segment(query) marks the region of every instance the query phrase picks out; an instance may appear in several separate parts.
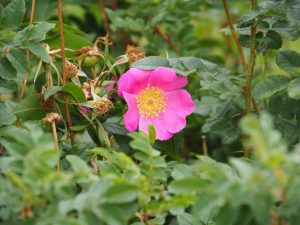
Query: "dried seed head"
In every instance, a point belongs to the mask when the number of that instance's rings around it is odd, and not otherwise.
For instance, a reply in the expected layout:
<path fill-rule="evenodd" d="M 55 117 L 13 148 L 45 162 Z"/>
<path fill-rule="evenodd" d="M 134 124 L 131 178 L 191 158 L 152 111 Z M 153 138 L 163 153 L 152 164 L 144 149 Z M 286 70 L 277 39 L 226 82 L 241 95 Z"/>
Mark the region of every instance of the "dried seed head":
<path fill-rule="evenodd" d="M 87 53 L 94 50 L 92 49 L 94 48 L 88 47 L 84 47 L 80 49 L 76 52 L 76 56 L 79 56 L 83 54 Z"/>
<path fill-rule="evenodd" d="M 145 58 L 145 54 L 140 47 L 130 46 L 132 45 L 127 45 L 126 49 L 126 53 L 129 59 L 130 63 L 132 63 L 140 59 Z"/>
<path fill-rule="evenodd" d="M 66 62 L 66 72 L 65 70 L 67 77 L 71 78 L 69 77 L 74 77 L 78 74 L 78 70 L 77 66 L 69 62 Z"/>
<path fill-rule="evenodd" d="M 47 113 L 47 114 L 43 120 L 45 123 L 50 123 L 58 121 L 62 119 L 62 116 L 60 114 L 51 112 L 52 113 Z"/>
<path fill-rule="evenodd" d="M 100 114 L 100 116 L 106 115 L 109 111 L 111 109 L 114 107 L 111 101 L 106 97 L 102 97 L 98 99 L 94 102 L 93 107 L 95 111 L 99 114 Z"/>

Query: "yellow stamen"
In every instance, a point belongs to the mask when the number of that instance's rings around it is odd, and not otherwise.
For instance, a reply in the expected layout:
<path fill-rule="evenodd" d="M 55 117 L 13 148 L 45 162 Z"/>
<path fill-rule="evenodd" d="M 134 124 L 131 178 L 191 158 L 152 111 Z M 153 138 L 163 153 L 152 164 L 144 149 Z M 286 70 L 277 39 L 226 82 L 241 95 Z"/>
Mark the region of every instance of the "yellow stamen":
<path fill-rule="evenodd" d="M 166 96 L 164 92 L 160 89 L 156 87 L 147 86 L 143 91 L 139 92 L 136 99 L 137 99 L 137 105 L 139 112 L 139 114 L 143 117 L 147 119 L 149 118 L 153 118 L 157 117 L 161 113 L 165 111 L 166 105 Z"/>

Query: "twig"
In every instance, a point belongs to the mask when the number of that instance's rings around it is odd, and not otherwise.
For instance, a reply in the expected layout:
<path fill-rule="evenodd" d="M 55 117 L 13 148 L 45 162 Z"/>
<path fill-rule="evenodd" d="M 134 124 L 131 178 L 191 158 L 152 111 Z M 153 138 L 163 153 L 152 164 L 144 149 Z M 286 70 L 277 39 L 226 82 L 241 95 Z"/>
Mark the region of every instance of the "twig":
<path fill-rule="evenodd" d="M 29 75 L 27 71 L 24 75 L 24 79 L 23 84 L 20 95 L 20 99 L 21 101 L 24 97 L 25 92 L 26 88 Z M 33 21 L 35 9 L 35 0 L 32 0 L 31 8 L 31 12 L 30 17 L 29 25 L 31 25 Z M 29 53 L 29 51 L 27 48 L 26 50 L 26 60 L 28 65 L 30 61 Z"/>
<path fill-rule="evenodd" d="M 158 26 L 155 26 L 153 30 L 153 32 L 161 36 L 166 43 L 178 54 L 179 52 L 176 45 L 173 43 L 172 39 L 168 36 L 163 34 Z"/>
<path fill-rule="evenodd" d="M 228 0 L 223 0 L 223 3 L 226 16 L 227 20 L 227 22 L 231 31 L 234 41 L 238 49 L 239 54 L 240 58 L 244 71 L 248 74 L 248 69 L 241 45 L 239 44 L 237 35 L 233 26 L 231 15 L 228 8 L 227 1 Z"/>
<path fill-rule="evenodd" d="M 253 70 L 255 62 L 255 44 L 256 24 L 254 29 L 253 30 L 251 26 L 251 38 L 253 46 L 252 47 L 252 59 L 250 54 L 250 63 L 249 61 L 250 71 L 246 63 L 245 56 L 244 56 L 242 48 L 238 41 L 238 38 L 232 23 L 231 15 L 228 8 L 227 1 L 228 0 L 223 0 L 223 4 L 227 20 L 227 22 L 231 31 L 234 41 L 238 49 L 239 54 L 240 58 L 243 68 L 244 71 L 247 75 L 245 90 L 245 114 L 248 114 L 251 110 L 251 101 L 256 111 L 258 112 L 258 108 L 255 99 L 252 99 L 251 94 L 252 96 L 252 92 L 251 87 Z M 256 0 L 251 0 L 252 6 L 252 8 L 256 7 Z"/>
<path fill-rule="evenodd" d="M 201 136 L 202 143 L 203 155 L 208 156 L 208 148 L 207 147 L 206 136 L 204 135 Z"/>
<path fill-rule="evenodd" d="M 65 49 L 64 42 L 64 34 L 63 27 L 62 8 L 62 0 L 58 0 L 58 13 L 59 25 L 60 39 L 60 43 L 62 62 L 62 70 L 63 80 L 63 84 L 67 84 L 66 63 Z M 72 122 L 71 120 L 69 107 L 68 100 L 69 102 L 67 95 L 65 98 L 65 105 L 66 117 L 69 130 L 70 134 L 71 144 L 73 147 L 75 144 L 74 133 L 72 129 L 69 128 L 72 127 Z"/>
<path fill-rule="evenodd" d="M 251 109 L 251 104 L 252 94 L 251 87 L 253 74 L 255 62 L 256 60 L 256 49 L 255 51 L 256 43 L 256 22 L 255 22 L 251 25 L 250 44 L 250 57 L 248 69 L 249 69 L 247 78 L 246 83 L 247 92 L 246 95 L 246 113 L 249 113 Z M 253 10 L 256 6 L 257 5 L 256 0 L 250 0 L 251 2 L 251 7 Z"/>
<path fill-rule="evenodd" d="M 51 122 L 51 123 L 53 135 L 55 142 L 55 147 L 59 154 L 60 152 L 58 142 L 58 138 L 57 133 L 55 121 Z M 59 157 L 57 164 L 57 171 L 60 171 L 60 159 Z"/>
<path fill-rule="evenodd" d="M 105 8 L 103 0 L 98 0 L 99 7 L 101 11 L 102 18 L 106 32 L 106 34 L 109 34 L 109 29 L 110 31 L 109 24 L 107 16 L 105 9 Z"/>

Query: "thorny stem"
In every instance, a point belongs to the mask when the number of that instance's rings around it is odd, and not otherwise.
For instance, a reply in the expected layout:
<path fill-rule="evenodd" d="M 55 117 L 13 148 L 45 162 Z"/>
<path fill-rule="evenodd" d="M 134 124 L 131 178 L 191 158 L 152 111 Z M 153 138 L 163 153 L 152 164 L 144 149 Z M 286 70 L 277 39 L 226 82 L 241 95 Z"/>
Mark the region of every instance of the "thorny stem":
<path fill-rule="evenodd" d="M 103 0 L 98 0 L 99 7 L 101 11 L 102 18 L 106 32 L 106 34 L 109 34 L 109 24 L 107 16 L 105 9 L 104 3 Z"/>
<path fill-rule="evenodd" d="M 59 25 L 60 39 L 60 43 L 62 62 L 62 70 L 63 80 L 63 84 L 67 84 L 66 63 L 65 49 L 64 42 L 63 21 L 62 14 L 62 0 L 58 0 L 58 13 Z M 67 95 L 65 98 L 65 105 L 66 117 L 69 130 L 70 134 L 71 144 L 73 147 L 75 143 L 74 134 L 74 133 L 72 129 L 69 128 L 72 127 L 72 122 L 71 120 L 69 107 L 68 100 L 69 102 Z"/>
<path fill-rule="evenodd" d="M 245 90 L 245 114 L 248 114 L 251 110 L 251 101 L 253 104 L 254 108 L 258 113 L 258 108 L 256 102 L 252 97 L 252 92 L 251 87 L 253 70 L 255 63 L 255 40 L 256 28 L 256 24 L 251 26 L 251 37 L 250 58 L 249 67 L 247 66 L 244 54 L 241 46 L 238 41 L 238 38 L 232 23 L 231 15 L 228 8 L 227 0 L 223 0 L 223 4 L 225 12 L 227 18 L 227 22 L 231 31 L 234 41 L 238 49 L 239 54 L 243 69 L 247 75 Z M 251 0 L 251 2 L 252 8 L 256 7 L 256 0 Z"/>
<path fill-rule="evenodd" d="M 159 27 L 157 26 L 155 27 L 154 28 L 154 33 L 156 33 L 161 36 L 166 43 L 178 54 L 179 52 L 176 45 L 175 45 L 170 36 L 168 36 L 162 33 Z"/>
<path fill-rule="evenodd" d="M 57 134 L 56 125 L 54 121 L 50 124 L 52 125 L 52 129 L 53 135 L 55 142 L 55 147 L 59 154 L 60 152 L 58 142 L 58 138 Z M 57 171 L 60 171 L 60 159 L 58 159 L 57 166 Z"/>
<path fill-rule="evenodd" d="M 204 135 L 201 136 L 202 143 L 203 155 L 208 156 L 208 148 L 207 147 L 206 136 Z"/>
<path fill-rule="evenodd" d="M 244 56 L 242 48 L 238 41 L 238 37 L 233 26 L 231 15 L 228 8 L 227 1 L 228 0 L 223 0 L 223 4 L 227 20 L 227 22 L 231 31 L 234 41 L 238 49 L 240 58 L 244 71 L 248 74 L 248 68 L 246 63 L 245 56 Z"/>
<path fill-rule="evenodd" d="M 27 71 L 24 75 L 24 79 L 23 84 L 20 95 L 20 99 L 21 101 L 24 97 L 25 91 L 26 88 L 29 75 Z M 31 11 L 29 25 L 31 25 L 32 24 L 35 10 L 35 0 L 32 0 Z M 26 49 L 26 59 L 28 65 L 29 63 L 29 51 L 30 50 Z"/>

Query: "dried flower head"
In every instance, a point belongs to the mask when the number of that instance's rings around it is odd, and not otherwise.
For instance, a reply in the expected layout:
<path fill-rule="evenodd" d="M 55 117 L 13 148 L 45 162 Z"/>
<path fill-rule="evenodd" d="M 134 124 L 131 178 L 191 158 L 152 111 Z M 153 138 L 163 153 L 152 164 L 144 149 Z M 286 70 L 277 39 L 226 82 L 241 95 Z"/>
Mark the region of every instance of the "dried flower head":
<path fill-rule="evenodd" d="M 80 56 L 81 55 L 89 52 L 93 50 L 93 48 L 89 47 L 84 47 L 80 49 L 76 52 L 76 56 Z"/>
<path fill-rule="evenodd" d="M 140 59 L 145 58 L 145 54 L 140 47 L 130 46 L 132 45 L 127 45 L 126 49 L 126 53 L 129 59 L 130 63 L 132 63 Z"/>
<path fill-rule="evenodd" d="M 67 77 L 71 78 L 69 77 L 74 77 L 78 74 L 78 70 L 77 66 L 72 63 L 68 62 L 66 62 L 66 72 L 65 70 Z"/>
<path fill-rule="evenodd" d="M 60 114 L 51 112 L 52 113 L 47 113 L 47 114 L 43 120 L 45 123 L 49 123 L 56 122 L 62 119 L 62 116 Z"/>
<path fill-rule="evenodd" d="M 100 115 L 103 116 L 101 115 L 106 115 L 109 111 L 111 109 L 114 107 L 111 101 L 106 97 L 102 97 L 97 99 L 96 100 L 93 105 L 94 110 Z"/>

